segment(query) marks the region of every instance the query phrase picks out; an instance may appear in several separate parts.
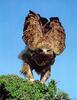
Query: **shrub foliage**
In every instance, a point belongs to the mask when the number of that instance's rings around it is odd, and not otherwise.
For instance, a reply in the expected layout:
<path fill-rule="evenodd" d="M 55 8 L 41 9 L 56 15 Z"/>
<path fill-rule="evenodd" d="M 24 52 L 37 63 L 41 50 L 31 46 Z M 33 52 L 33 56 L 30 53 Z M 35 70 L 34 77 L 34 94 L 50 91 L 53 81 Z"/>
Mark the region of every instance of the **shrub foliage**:
<path fill-rule="evenodd" d="M 41 84 L 37 81 L 36 80 L 33 84 L 28 81 L 29 80 L 24 80 L 24 79 L 19 77 L 16 75 L 1 75 L 0 78 L 0 100 L 70 100 L 68 94 L 59 90 L 58 88 L 57 90 L 56 82 L 55 80 L 51 80 L 49 84 L 48 85 L 44 84 Z"/>

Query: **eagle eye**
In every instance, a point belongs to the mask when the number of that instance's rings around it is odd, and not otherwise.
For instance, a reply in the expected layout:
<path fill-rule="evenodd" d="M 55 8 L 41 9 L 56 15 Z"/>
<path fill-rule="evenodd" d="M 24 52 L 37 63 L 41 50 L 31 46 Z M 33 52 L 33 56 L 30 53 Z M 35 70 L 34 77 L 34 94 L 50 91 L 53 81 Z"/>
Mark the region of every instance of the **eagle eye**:
<path fill-rule="evenodd" d="M 39 52 L 43 52 L 43 50 L 41 49 L 39 49 Z"/>
<path fill-rule="evenodd" d="M 50 49 L 46 51 L 48 52 L 52 50 L 50 50 Z"/>

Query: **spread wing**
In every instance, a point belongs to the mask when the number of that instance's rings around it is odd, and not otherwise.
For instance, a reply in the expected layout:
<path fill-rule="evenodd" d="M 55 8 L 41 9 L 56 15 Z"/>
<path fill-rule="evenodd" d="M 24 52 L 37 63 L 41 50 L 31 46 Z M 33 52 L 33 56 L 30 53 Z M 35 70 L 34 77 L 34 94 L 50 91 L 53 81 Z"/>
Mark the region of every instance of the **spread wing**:
<path fill-rule="evenodd" d="M 25 45 L 26 43 L 28 47 L 32 49 L 36 49 L 37 48 L 37 44 L 40 39 L 40 38 L 42 34 L 41 26 L 40 17 L 39 15 L 34 13 L 35 12 L 30 11 L 28 15 L 25 20 L 23 32 L 23 38 L 22 36 L 24 43 L 25 41 Z"/>
<path fill-rule="evenodd" d="M 65 47 L 65 32 L 63 27 L 59 21 L 59 19 L 57 18 L 51 18 L 54 19 L 50 21 L 50 29 L 46 34 L 47 38 L 48 36 L 49 43 L 50 41 L 52 52 L 53 50 L 55 54 L 61 54 L 63 51 Z"/>
<path fill-rule="evenodd" d="M 65 47 L 65 33 L 64 29 L 59 20 L 57 17 L 53 17 L 49 19 L 51 20 L 49 22 L 46 18 L 42 17 L 39 15 L 31 11 L 30 11 L 28 15 L 25 20 L 23 32 L 23 38 L 22 36 L 24 43 L 25 41 L 25 45 L 26 43 L 28 47 L 29 48 L 33 50 L 37 49 L 38 48 L 47 47 L 47 48 L 52 50 L 55 54 L 61 54 L 63 51 Z"/>

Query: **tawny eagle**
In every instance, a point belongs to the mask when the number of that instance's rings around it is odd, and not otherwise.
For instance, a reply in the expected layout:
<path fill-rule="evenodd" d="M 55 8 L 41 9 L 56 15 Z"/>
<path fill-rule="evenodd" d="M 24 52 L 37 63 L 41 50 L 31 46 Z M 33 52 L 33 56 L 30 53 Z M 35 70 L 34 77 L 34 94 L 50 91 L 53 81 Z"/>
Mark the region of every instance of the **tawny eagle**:
<path fill-rule="evenodd" d="M 47 80 L 50 75 L 51 69 L 51 65 L 53 65 L 55 60 L 55 57 L 63 52 L 63 51 L 65 47 L 65 32 L 63 27 L 58 17 L 52 17 L 48 20 L 47 18 L 42 17 L 38 14 L 35 13 L 31 11 L 29 11 L 29 13 L 26 18 L 24 23 L 23 34 L 22 38 L 24 42 L 26 45 L 26 49 L 21 52 L 19 56 L 19 58 L 23 60 L 24 63 L 21 72 L 22 70 L 22 72 L 32 83 L 34 80 L 34 76 L 33 78 L 32 70 L 34 70 L 39 74 L 41 74 L 40 82 L 43 83 Z"/>

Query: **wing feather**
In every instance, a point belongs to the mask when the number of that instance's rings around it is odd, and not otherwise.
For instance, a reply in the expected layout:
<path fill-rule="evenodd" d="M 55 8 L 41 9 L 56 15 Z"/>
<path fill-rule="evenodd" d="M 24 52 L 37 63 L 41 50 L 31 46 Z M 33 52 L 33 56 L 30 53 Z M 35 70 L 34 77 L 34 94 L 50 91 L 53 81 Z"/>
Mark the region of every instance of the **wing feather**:
<path fill-rule="evenodd" d="M 28 45 L 29 48 L 33 49 L 37 48 L 37 44 L 39 39 L 40 39 L 41 35 L 42 35 L 41 24 L 39 19 L 40 19 L 39 15 L 38 15 L 33 12 L 31 10 L 25 20 L 23 32 L 23 37 L 22 37 L 24 42 Z"/>
<path fill-rule="evenodd" d="M 51 49 L 53 50 L 55 54 L 61 54 L 63 51 L 65 47 L 65 39 L 66 35 L 65 37 L 65 32 L 63 27 L 60 22 L 54 23 L 56 22 L 50 22 L 51 28 L 46 34 L 46 36 L 47 36 L 49 41 L 51 45 Z"/>
<path fill-rule="evenodd" d="M 39 15 L 31 11 L 30 11 L 28 15 L 25 20 L 23 32 L 23 38 L 22 36 L 24 43 L 25 41 L 25 45 L 26 43 L 28 47 L 29 48 L 33 50 L 35 50 L 35 49 L 44 47 L 50 49 L 56 54 L 61 54 L 63 51 L 65 47 L 65 32 L 63 27 L 60 22 L 58 17 L 54 17 L 50 18 L 50 20 L 49 22 L 46 18 L 42 17 Z"/>

